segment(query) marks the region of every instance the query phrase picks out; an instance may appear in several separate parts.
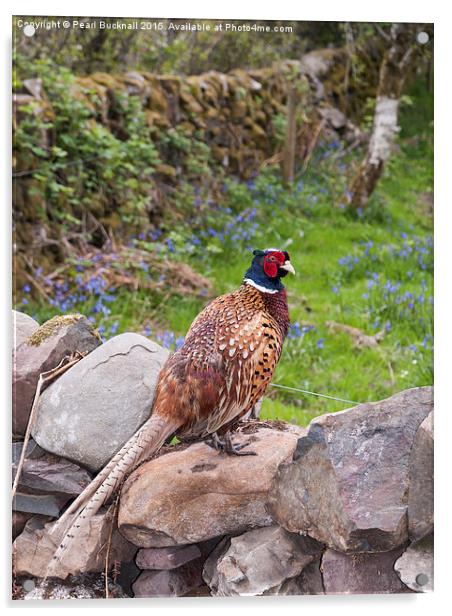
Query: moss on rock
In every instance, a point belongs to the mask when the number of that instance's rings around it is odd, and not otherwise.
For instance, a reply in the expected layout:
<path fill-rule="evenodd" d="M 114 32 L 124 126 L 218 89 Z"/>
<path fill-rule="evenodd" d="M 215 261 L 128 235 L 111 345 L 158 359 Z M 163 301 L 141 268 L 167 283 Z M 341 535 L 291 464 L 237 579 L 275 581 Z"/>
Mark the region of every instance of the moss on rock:
<path fill-rule="evenodd" d="M 80 320 L 86 318 L 80 314 L 70 314 L 68 315 L 58 315 L 52 318 L 39 327 L 27 340 L 27 344 L 33 346 L 38 346 L 62 327 L 75 323 Z M 93 329 L 93 336 L 95 333 Z"/>

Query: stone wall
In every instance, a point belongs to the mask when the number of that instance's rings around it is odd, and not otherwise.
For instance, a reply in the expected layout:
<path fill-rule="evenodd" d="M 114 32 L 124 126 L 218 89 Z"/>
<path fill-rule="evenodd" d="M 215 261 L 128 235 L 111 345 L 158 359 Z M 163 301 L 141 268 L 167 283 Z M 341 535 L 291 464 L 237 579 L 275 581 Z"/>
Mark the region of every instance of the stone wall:
<path fill-rule="evenodd" d="M 156 147 L 159 159 L 152 174 L 138 179 L 146 188 L 146 207 L 143 213 L 148 221 L 158 219 L 165 207 L 174 205 L 174 194 L 183 184 L 202 189 L 204 196 L 219 197 L 224 176 L 248 179 L 268 163 L 278 164 L 282 148 L 281 121 L 285 118 L 288 87 L 295 85 L 300 92 L 299 119 L 296 140 L 297 161 L 302 162 L 318 136 L 321 121 L 323 131 L 336 131 L 347 139 L 355 139 L 359 131 L 344 115 L 343 101 L 348 99 L 345 84 L 353 90 L 353 100 L 370 95 L 368 90 L 345 80 L 345 52 L 340 49 L 324 49 L 309 53 L 299 61 L 283 61 L 266 68 L 248 71 L 237 69 L 225 74 L 213 71 L 193 76 L 161 75 L 133 72 L 122 75 L 99 73 L 76 78 L 68 88 L 73 101 L 85 106 L 87 131 L 106 131 L 117 139 L 127 141 L 126 114 L 120 100 L 124 95 L 136 97 L 145 116 L 145 126 L 141 135 L 143 144 L 151 143 Z M 122 186 L 107 199 L 102 190 L 83 193 L 85 186 L 77 187 L 78 194 L 70 201 L 63 190 L 49 202 L 48 185 L 31 171 L 43 168 L 54 160 L 58 163 L 52 179 L 64 187 L 72 169 L 96 166 L 96 155 L 102 160 L 101 167 L 109 164 L 102 151 L 74 152 L 71 160 L 55 159 L 51 149 L 59 143 L 59 135 L 54 127 L 56 118 L 71 112 L 62 109 L 48 96 L 39 78 L 23 81 L 21 91 L 14 93 L 13 149 L 15 238 L 19 255 L 28 250 L 32 239 L 35 251 L 46 250 L 46 255 L 63 249 L 57 247 L 69 239 L 61 237 L 62 219 L 68 226 L 85 213 L 86 220 L 84 231 L 75 227 L 76 235 L 96 226 L 90 218 L 90 213 L 107 231 L 124 232 L 124 213 L 130 218 L 130 204 L 123 212 L 121 198 Z M 30 131 L 26 124 L 49 123 L 32 134 L 33 148 L 21 134 L 21 130 Z M 63 218 L 56 216 L 55 209 L 65 212 Z M 76 166 L 65 169 L 65 162 Z M 129 201 L 136 202 L 132 193 Z M 114 187 L 114 176 L 109 183 Z M 80 204 L 73 206 L 74 199 Z"/>
<path fill-rule="evenodd" d="M 316 417 L 306 429 L 285 423 L 254 420 L 240 423 L 233 437 L 239 442 L 246 440 L 257 456 L 237 457 L 218 452 L 203 442 L 164 447 L 157 456 L 141 465 L 128 477 L 121 491 L 117 520 L 112 519 L 111 511 L 100 510 L 79 540 L 79 548 L 67 555 L 60 569 L 60 580 L 54 579 L 43 588 L 39 580 L 55 547 L 48 530 L 64 509 L 146 417 L 139 385 L 145 365 L 147 393 L 151 401 L 165 351 L 137 334 L 122 334 L 99 346 L 94 344 L 86 356 L 48 387 L 40 399 L 38 413 L 13 509 L 15 597 L 20 598 L 80 596 L 102 596 L 101 572 L 105 570 L 106 544 L 110 542 L 108 561 L 111 595 L 119 597 L 277 595 L 426 592 L 433 589 L 433 388 L 423 386 L 398 393 L 387 399 Z M 80 319 L 37 327 L 17 314 L 16 320 L 18 348 L 14 352 L 22 357 L 33 348 L 43 366 L 51 353 L 54 363 L 60 361 L 54 349 L 62 349 L 64 341 L 86 340 L 86 332 Z M 25 377 L 23 366 L 15 388 L 18 395 Z M 13 446 L 16 465 L 22 446 L 19 439 Z M 35 382 L 36 374 L 29 369 L 29 382 Z M 102 379 L 92 377 L 101 366 Z"/>

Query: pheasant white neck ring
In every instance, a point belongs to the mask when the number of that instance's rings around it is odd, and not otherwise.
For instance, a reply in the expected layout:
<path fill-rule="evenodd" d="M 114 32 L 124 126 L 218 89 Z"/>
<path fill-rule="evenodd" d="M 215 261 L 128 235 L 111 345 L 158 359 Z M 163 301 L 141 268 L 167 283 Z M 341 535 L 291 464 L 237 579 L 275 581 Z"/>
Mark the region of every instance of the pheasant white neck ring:
<path fill-rule="evenodd" d="M 244 283 L 249 285 L 264 293 L 270 294 L 274 294 L 280 292 L 278 289 L 270 289 L 264 286 L 260 285 L 256 282 L 251 279 L 245 278 Z"/>

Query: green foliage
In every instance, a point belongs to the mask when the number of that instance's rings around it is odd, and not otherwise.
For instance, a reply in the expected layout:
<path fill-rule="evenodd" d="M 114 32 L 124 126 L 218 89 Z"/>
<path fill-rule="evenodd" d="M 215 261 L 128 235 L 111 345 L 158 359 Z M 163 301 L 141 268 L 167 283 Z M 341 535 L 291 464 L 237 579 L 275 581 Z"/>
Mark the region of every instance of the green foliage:
<path fill-rule="evenodd" d="M 123 72 L 129 69 L 191 74 L 208 69 L 227 71 L 238 66 L 265 66 L 282 57 L 296 58 L 316 44 L 344 43 L 341 25 L 295 24 L 295 36 L 251 36 L 247 34 L 220 35 L 214 40 L 204 33 L 178 35 L 155 31 L 152 37 L 134 36 L 121 52 L 124 32 L 90 33 L 84 39 L 70 31 L 64 52 L 56 52 L 52 33 L 37 32 L 32 41 L 20 42 L 14 53 L 14 88 L 20 88 L 24 79 L 39 73 L 52 108 L 39 115 L 34 105 L 24 109 L 25 116 L 18 124 L 14 146 L 19 170 L 35 169 L 29 189 L 35 198 L 33 205 L 43 224 L 56 223 L 64 239 L 81 230 L 89 214 L 107 216 L 112 229 L 119 225 L 133 246 L 187 264 L 213 282 L 215 295 L 236 289 L 250 260 L 252 249 L 276 245 L 289 251 L 299 276 L 286 279 L 293 325 L 275 375 L 275 383 L 358 401 L 379 399 L 404 388 L 432 383 L 432 225 L 430 203 L 432 184 L 431 98 L 417 81 L 404 100 L 399 150 L 388 165 L 367 210 L 350 213 L 343 204 L 343 195 L 362 153 L 342 154 L 340 142 L 326 139 L 314 152 L 307 171 L 295 181 L 290 193 L 281 185 L 279 168 L 268 168 L 245 184 L 224 176 L 224 171 L 212 161 L 210 151 L 199 134 L 189 135 L 178 129 L 155 132 L 166 163 L 183 170 L 183 180 L 170 188 L 173 209 L 168 210 L 155 233 L 142 226 L 152 208 L 153 174 L 159 161 L 138 96 L 115 93 L 116 116 L 103 126 L 93 121 L 103 110 L 97 91 L 87 89 L 79 98 L 73 95 L 73 74 L 100 70 Z M 131 262 L 138 289 L 106 289 L 96 277 L 80 283 L 80 270 L 89 265 L 79 261 L 71 263 L 66 289 L 56 289 L 51 305 L 24 286 L 17 307 L 42 320 L 74 309 L 92 317 L 105 337 L 129 330 L 139 331 L 174 349 L 205 302 L 202 297 L 170 292 L 157 278 L 153 287 L 144 286 L 153 273 Z M 264 402 L 263 415 L 306 424 L 316 414 L 344 408 L 344 403 L 273 389 Z M 379 346 L 358 349 L 348 334 L 331 330 L 327 320 L 352 326 L 370 335 L 385 332 Z M 368 67 L 354 49 L 349 72 L 357 85 Z M 364 47 L 374 28 L 370 23 L 364 28 L 352 25 L 354 47 Z M 276 114 L 272 125 L 281 144 L 284 140 L 285 116 Z M 369 104 L 359 112 L 371 121 L 374 99 L 369 96 Z M 52 142 L 43 142 L 42 136 L 50 128 Z"/>
<path fill-rule="evenodd" d="M 64 31 L 64 45 L 61 30 L 38 30 L 31 39 L 13 25 L 17 54 L 14 60 L 21 80 L 35 77 L 33 65 L 37 59 L 46 59 L 53 62 L 56 67 L 64 66 L 76 74 L 83 75 L 98 71 L 120 73 L 132 70 L 144 70 L 159 73 L 198 74 L 206 70 L 228 71 L 241 66 L 256 68 L 268 66 L 281 58 L 299 59 L 303 52 L 320 47 L 340 46 L 344 43 L 340 23 L 227 20 L 201 20 L 210 25 L 212 30 L 198 32 L 167 29 L 170 22 L 179 26 L 200 20 L 166 19 L 139 20 L 139 30 L 89 28 L 73 28 Z M 115 23 L 117 18 L 86 18 L 78 18 L 80 22 L 89 23 L 103 21 Z M 244 28 L 240 31 L 227 31 L 224 24 L 232 22 Z M 271 27 L 270 33 L 253 30 L 251 26 L 258 28 Z M 131 24 L 137 19 L 121 18 L 122 23 Z M 223 24 L 222 31 L 213 31 L 214 25 Z M 30 20 L 43 18 L 30 16 Z M 283 32 L 284 27 L 291 30 Z M 18 20 L 14 16 L 13 24 Z"/>
<path fill-rule="evenodd" d="M 194 188 L 186 193 L 186 206 L 191 208 L 191 220 L 155 241 L 149 240 L 149 248 L 158 245 L 172 258 L 186 262 L 213 281 L 217 295 L 237 288 L 254 248 L 278 245 L 289 251 L 298 276 L 287 278 L 292 327 L 274 378 L 275 383 L 321 393 L 359 402 L 384 398 L 402 389 L 432 383 L 432 274 L 431 217 L 427 212 L 421 196 L 432 187 L 431 161 L 417 155 L 417 150 L 404 143 L 391 168 L 377 188 L 377 202 L 386 213 L 381 220 L 351 217 L 333 202 L 337 183 L 343 183 L 343 163 L 323 154 L 336 151 L 330 144 L 318 157 L 316 164 L 303 178 L 298 178 L 291 193 L 282 188 L 278 169 L 269 169 L 247 183 L 225 181 L 221 203 L 209 202 Z M 169 303 L 163 295 L 139 292 L 133 293 L 120 291 L 108 306 L 110 314 L 94 314 L 105 335 L 128 330 L 141 331 L 173 347 L 205 303 L 200 297 L 174 296 Z M 316 415 L 345 408 L 347 403 L 276 389 L 271 388 L 263 406 L 263 416 L 306 424 Z M 329 329 L 327 320 L 358 328 L 370 336 L 383 331 L 384 337 L 376 347 L 356 348 L 351 335 Z M 41 318 L 51 316 L 55 311 L 44 312 L 34 304 L 21 307 Z M 78 308 L 89 313 L 89 299 Z M 145 331 L 145 324 L 151 324 L 152 332 Z"/>
<path fill-rule="evenodd" d="M 38 65 L 44 88 L 52 107 L 43 113 L 36 113 L 38 102 L 21 109 L 27 115 L 18 125 L 15 135 L 14 149 L 18 162 L 18 171 L 25 169 L 35 170 L 33 177 L 36 182 L 35 193 L 43 196 L 37 209 L 44 220 L 62 222 L 62 232 L 80 231 L 82 218 L 88 210 L 95 216 L 116 209 L 120 219 L 129 224 L 137 226 L 147 218 L 146 213 L 150 206 L 150 192 L 153 186 L 152 175 L 158 160 L 157 151 L 152 141 L 146 138 L 148 129 L 139 99 L 123 93 L 117 96 L 116 104 L 123 120 L 120 136 L 108 127 L 94 121 L 100 105 L 97 93 L 88 90 L 80 96 L 74 95 L 74 75 L 63 67 L 55 75 L 55 69 L 46 61 L 38 61 Z M 49 144 L 42 136 L 44 130 L 48 130 L 52 140 Z"/>
<path fill-rule="evenodd" d="M 287 115 L 283 113 L 275 114 L 272 120 L 273 130 L 275 138 L 275 146 L 281 146 L 285 141 L 285 137 L 287 122 Z"/>

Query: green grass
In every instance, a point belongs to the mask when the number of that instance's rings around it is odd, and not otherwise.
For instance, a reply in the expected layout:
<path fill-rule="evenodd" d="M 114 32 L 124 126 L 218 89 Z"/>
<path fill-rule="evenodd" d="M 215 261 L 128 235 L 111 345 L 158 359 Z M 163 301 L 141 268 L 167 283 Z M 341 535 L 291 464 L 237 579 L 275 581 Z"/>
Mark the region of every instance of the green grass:
<path fill-rule="evenodd" d="M 432 246 L 432 218 L 429 202 L 432 189 L 433 165 L 430 136 L 413 137 L 400 141 L 398 153 L 391 160 L 366 212 L 353 216 L 340 206 L 340 195 L 359 156 L 354 155 L 339 163 L 319 156 L 312 161 L 310 171 L 302 178 L 303 184 L 290 193 L 280 187 L 276 172 L 269 171 L 249 187 L 231 184 L 225 198 L 232 210 L 226 214 L 213 214 L 209 223 L 215 232 L 210 240 L 203 235 L 202 223 L 177 230 L 178 249 L 173 257 L 185 261 L 211 280 L 216 294 L 229 292 L 239 285 L 251 258 L 250 248 L 277 246 L 288 249 L 298 276 L 286 278 L 292 323 L 297 323 L 285 345 L 274 379 L 275 383 L 359 402 L 381 399 L 403 389 L 432 383 Z M 129 330 L 142 332 L 145 325 L 152 324 L 152 334 L 166 330 L 182 337 L 206 301 L 201 298 L 173 296 L 163 302 L 159 296 L 142 290 L 135 293 L 119 289 L 108 307 L 110 314 L 97 319 L 108 337 L 112 322 L 117 333 Z M 316 415 L 348 408 L 349 404 L 328 399 L 270 388 L 263 405 L 263 418 L 282 419 L 305 425 Z M 356 327 L 370 335 L 385 329 L 385 335 L 378 347 L 357 349 L 348 334 L 333 331 L 326 326 L 328 320 Z M 234 239 L 240 213 L 240 202 L 246 208 L 256 208 L 251 224 L 255 225 L 249 237 Z M 35 301 L 18 307 L 43 320 L 53 315 L 56 309 Z M 75 306 L 80 312 L 90 313 L 96 300 L 92 298 Z M 196 251 L 191 250 L 191 233 L 198 233 L 203 239 Z M 228 222 L 230 228 L 224 239 L 216 237 Z M 302 332 L 302 326 L 313 328 Z"/>

